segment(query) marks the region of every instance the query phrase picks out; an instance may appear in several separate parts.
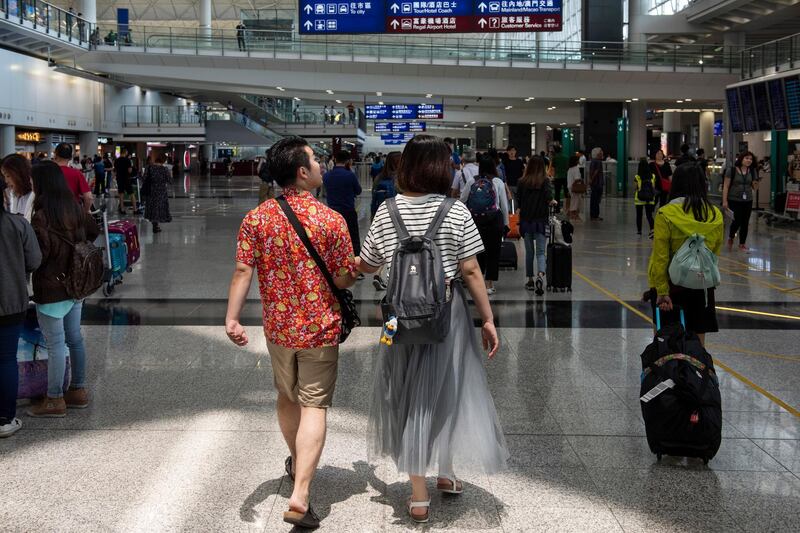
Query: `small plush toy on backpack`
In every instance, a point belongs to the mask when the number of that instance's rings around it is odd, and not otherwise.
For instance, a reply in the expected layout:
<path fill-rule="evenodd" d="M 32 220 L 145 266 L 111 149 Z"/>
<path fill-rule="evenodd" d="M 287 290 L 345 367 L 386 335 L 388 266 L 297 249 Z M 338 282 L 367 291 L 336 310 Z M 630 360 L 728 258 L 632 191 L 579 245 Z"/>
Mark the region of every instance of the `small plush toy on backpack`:
<path fill-rule="evenodd" d="M 397 332 L 398 326 L 398 319 L 394 316 L 390 316 L 388 321 L 384 325 L 380 343 L 389 346 L 393 345 L 393 338 Z"/>

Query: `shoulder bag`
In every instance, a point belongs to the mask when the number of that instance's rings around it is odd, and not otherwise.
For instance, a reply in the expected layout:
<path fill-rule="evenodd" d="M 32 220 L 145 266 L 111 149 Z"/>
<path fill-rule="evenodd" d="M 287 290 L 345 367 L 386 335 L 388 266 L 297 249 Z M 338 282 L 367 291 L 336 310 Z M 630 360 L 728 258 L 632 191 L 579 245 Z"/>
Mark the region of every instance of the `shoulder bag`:
<path fill-rule="evenodd" d="M 335 284 L 334 279 L 327 267 L 310 240 L 304 228 L 283 194 L 276 199 L 300 239 L 324 276 L 330 288 L 340 305 L 342 315 L 341 330 L 339 342 L 343 344 L 354 328 L 360 326 L 361 322 L 356 309 L 352 292 L 346 289 L 339 289 Z"/>

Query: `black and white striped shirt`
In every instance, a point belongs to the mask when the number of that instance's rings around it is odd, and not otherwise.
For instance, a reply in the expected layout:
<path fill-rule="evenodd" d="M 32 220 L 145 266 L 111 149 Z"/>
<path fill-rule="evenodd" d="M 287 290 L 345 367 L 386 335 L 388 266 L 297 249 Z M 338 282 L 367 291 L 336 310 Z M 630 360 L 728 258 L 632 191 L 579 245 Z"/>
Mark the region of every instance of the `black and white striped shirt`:
<path fill-rule="evenodd" d="M 470 212 L 462 202 L 456 202 L 447 214 L 434 239 L 442 256 L 446 280 L 460 277 L 459 262 L 476 255 L 484 250 L 481 238 Z M 360 256 L 364 262 L 375 268 L 385 264 L 390 268 L 394 252 L 398 245 L 398 237 L 385 203 L 378 208 L 367 236 L 362 246 Z M 399 213 L 411 236 L 423 235 L 429 226 L 439 206 L 444 199 L 444 195 L 430 194 L 419 197 L 411 197 L 399 194 L 396 198 Z"/>

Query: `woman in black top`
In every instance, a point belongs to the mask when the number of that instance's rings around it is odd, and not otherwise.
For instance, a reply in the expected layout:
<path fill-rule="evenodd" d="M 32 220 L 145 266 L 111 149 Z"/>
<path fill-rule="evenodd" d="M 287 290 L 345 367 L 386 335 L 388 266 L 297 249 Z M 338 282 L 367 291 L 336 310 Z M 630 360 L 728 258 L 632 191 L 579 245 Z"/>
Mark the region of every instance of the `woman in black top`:
<path fill-rule="evenodd" d="M 518 210 L 520 217 L 520 232 L 524 238 L 526 254 L 525 260 L 527 281 L 525 286 L 526 290 L 535 290 L 538 295 L 544 294 L 543 283 L 546 271 L 546 259 L 545 252 L 549 230 L 549 205 L 558 205 L 554 199 L 551 185 L 546 175 L 544 160 L 540 157 L 534 156 L 530 160 L 521 179 L 518 184 L 516 195 Z M 538 266 L 538 275 L 534 281 L 534 251 Z"/>
<path fill-rule="evenodd" d="M 672 169 L 670 163 L 666 159 L 663 151 L 659 149 L 655 153 L 653 157 L 653 162 L 650 164 L 652 173 L 656 176 L 656 191 L 658 192 L 660 205 L 665 205 L 669 200 L 671 185 Z"/>
<path fill-rule="evenodd" d="M 170 173 L 164 165 L 166 158 L 163 154 L 159 154 L 155 159 L 155 163 L 148 166 L 145 172 L 145 187 L 148 193 L 148 198 L 145 207 L 145 218 L 153 224 L 153 234 L 162 231 L 159 225 L 161 223 L 170 223 L 172 219 L 169 208 L 168 190 L 171 179 Z"/>
<path fill-rule="evenodd" d="M 739 250 L 748 253 L 749 249 L 746 244 L 753 205 L 753 193 L 758 184 L 759 179 L 757 173 L 754 155 L 749 151 L 739 155 L 733 168 L 726 172 L 723 181 L 722 206 L 725 210 L 729 209 L 735 214 L 729 230 L 729 237 L 727 243 L 729 251 L 733 248 L 734 235 L 739 234 Z"/>

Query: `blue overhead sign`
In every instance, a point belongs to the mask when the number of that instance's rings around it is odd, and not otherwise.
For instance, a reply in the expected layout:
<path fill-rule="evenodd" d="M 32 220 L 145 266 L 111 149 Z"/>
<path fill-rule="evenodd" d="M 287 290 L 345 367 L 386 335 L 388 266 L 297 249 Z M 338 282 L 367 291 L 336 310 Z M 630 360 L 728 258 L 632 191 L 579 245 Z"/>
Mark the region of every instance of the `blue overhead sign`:
<path fill-rule="evenodd" d="M 426 122 L 375 122 L 375 132 L 382 133 L 392 133 L 415 132 L 426 132 Z"/>
<path fill-rule="evenodd" d="M 562 0 L 447 0 L 425 1 L 377 0 L 354 2 L 336 2 L 321 0 L 299 0 L 300 32 L 307 34 L 333 33 L 343 34 L 398 33 L 402 34 L 427 33 L 512 32 L 560 31 L 562 27 Z"/>
<path fill-rule="evenodd" d="M 416 135 L 413 133 L 390 133 L 386 134 L 381 134 L 381 140 L 386 141 L 395 141 L 393 140 L 408 141 Z"/>
<path fill-rule="evenodd" d="M 443 119 L 443 104 L 396 104 L 392 105 L 378 104 L 370 104 L 365 106 L 365 115 L 368 120 L 404 120 L 427 119 Z"/>

